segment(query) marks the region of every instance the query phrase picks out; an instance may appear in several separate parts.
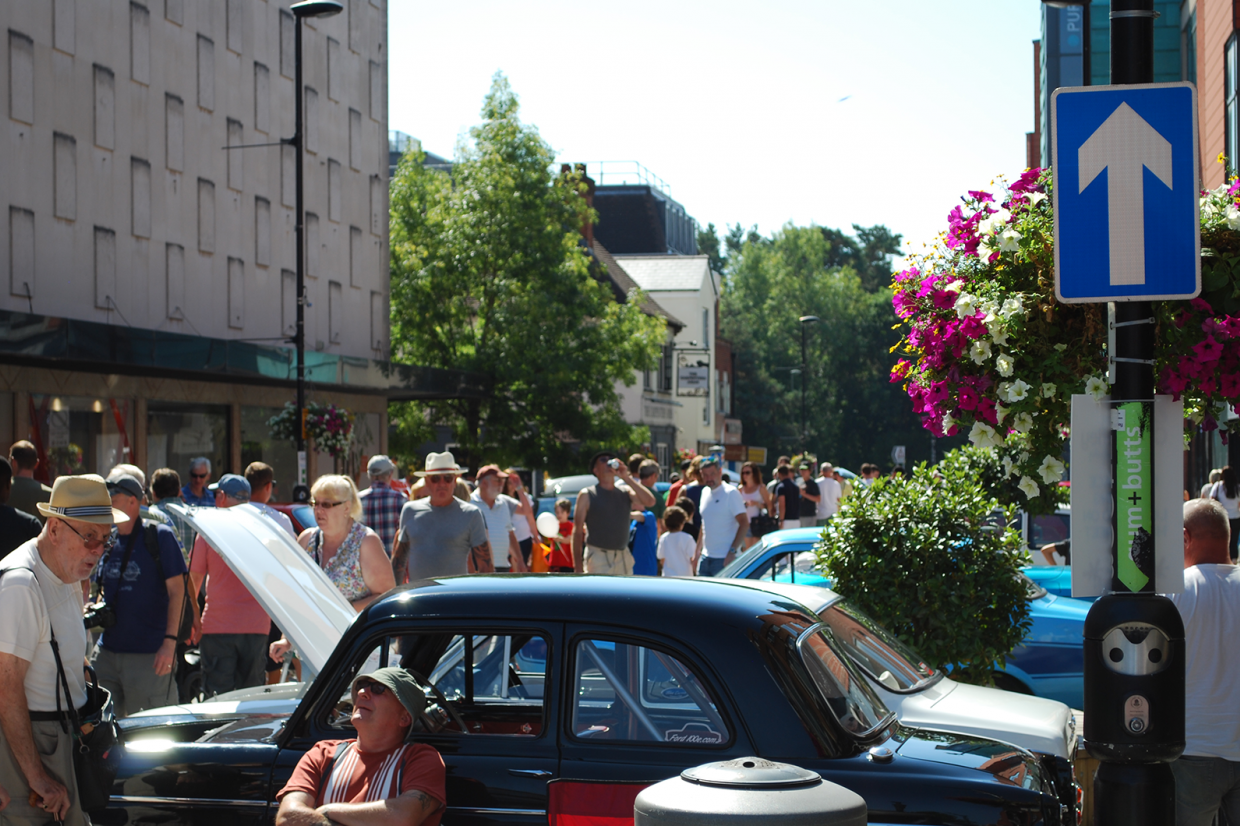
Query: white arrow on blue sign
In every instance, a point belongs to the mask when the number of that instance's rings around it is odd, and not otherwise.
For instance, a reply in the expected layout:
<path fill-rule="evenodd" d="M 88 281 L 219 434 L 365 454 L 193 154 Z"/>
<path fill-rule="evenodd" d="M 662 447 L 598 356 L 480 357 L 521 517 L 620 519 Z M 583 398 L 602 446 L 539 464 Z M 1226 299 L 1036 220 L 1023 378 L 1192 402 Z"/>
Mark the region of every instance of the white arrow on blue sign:
<path fill-rule="evenodd" d="M 1052 167 L 1055 227 L 1055 274 L 1057 299 L 1067 303 L 1193 298 L 1201 292 L 1196 89 L 1191 83 L 1186 83 L 1060 88 L 1053 93 Z"/>

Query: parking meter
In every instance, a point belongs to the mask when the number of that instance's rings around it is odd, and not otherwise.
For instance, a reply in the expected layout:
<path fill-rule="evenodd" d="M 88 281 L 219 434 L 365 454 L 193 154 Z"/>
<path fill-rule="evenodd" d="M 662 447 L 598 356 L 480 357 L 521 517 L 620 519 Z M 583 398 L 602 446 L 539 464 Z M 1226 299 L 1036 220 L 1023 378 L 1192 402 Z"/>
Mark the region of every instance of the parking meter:
<path fill-rule="evenodd" d="M 1168 598 L 1153 594 L 1112 594 L 1101 597 L 1089 611 L 1084 628 L 1084 690 L 1088 712 L 1084 721 L 1085 746 L 1096 759 L 1125 763 L 1146 763 L 1172 761 L 1184 750 L 1185 648 L 1183 624 L 1177 608 Z"/>

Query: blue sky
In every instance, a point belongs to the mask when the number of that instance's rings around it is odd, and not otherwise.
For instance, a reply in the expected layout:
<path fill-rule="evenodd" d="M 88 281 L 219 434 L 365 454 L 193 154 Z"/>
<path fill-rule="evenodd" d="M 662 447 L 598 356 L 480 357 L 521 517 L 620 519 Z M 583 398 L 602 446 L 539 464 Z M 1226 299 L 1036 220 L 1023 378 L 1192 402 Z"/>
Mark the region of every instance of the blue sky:
<path fill-rule="evenodd" d="M 632 0 L 622 5 L 539 1 L 528 3 L 470 1 L 434 6 L 400 0 L 389 4 L 389 126 L 419 138 L 428 151 L 450 156 L 459 135 L 480 120 L 480 107 L 494 71 L 504 71 L 521 101 L 523 121 L 534 124 L 562 161 L 636 160 L 669 183 L 672 195 L 701 223 L 757 225 L 766 234 L 789 222 L 840 227 L 883 223 L 919 247 L 944 227 L 946 215 L 964 191 L 987 186 L 996 173 L 1014 176 L 1025 167 L 1025 133 L 1033 129 L 1033 42 L 1040 30 L 1039 0 L 896 0 L 747 3 Z"/>

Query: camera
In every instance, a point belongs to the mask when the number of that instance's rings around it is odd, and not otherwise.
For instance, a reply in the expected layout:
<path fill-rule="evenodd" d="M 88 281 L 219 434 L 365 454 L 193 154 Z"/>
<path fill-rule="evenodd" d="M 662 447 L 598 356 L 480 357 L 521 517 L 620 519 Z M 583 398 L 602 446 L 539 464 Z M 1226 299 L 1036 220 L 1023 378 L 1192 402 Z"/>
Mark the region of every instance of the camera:
<path fill-rule="evenodd" d="M 618 471 L 621 467 L 623 463 L 619 460 L 614 458 L 609 460 L 608 461 L 608 465 L 612 470 L 616 470 Z"/>
<path fill-rule="evenodd" d="M 114 626 L 117 622 L 116 610 L 105 601 L 86 606 L 83 616 L 84 625 L 87 630 L 98 628 L 105 630 Z"/>

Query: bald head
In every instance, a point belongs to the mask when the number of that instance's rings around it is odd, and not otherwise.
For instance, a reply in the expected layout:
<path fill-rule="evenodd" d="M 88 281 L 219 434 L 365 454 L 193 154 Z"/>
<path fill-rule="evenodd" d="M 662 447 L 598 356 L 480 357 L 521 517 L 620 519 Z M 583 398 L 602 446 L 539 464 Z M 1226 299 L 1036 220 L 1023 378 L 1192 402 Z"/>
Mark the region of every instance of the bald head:
<path fill-rule="evenodd" d="M 1229 549 L 1230 526 L 1226 510 L 1218 501 L 1211 499 L 1193 499 L 1183 505 L 1184 556 L 1186 567 L 1201 564 L 1226 564 L 1230 562 Z"/>

